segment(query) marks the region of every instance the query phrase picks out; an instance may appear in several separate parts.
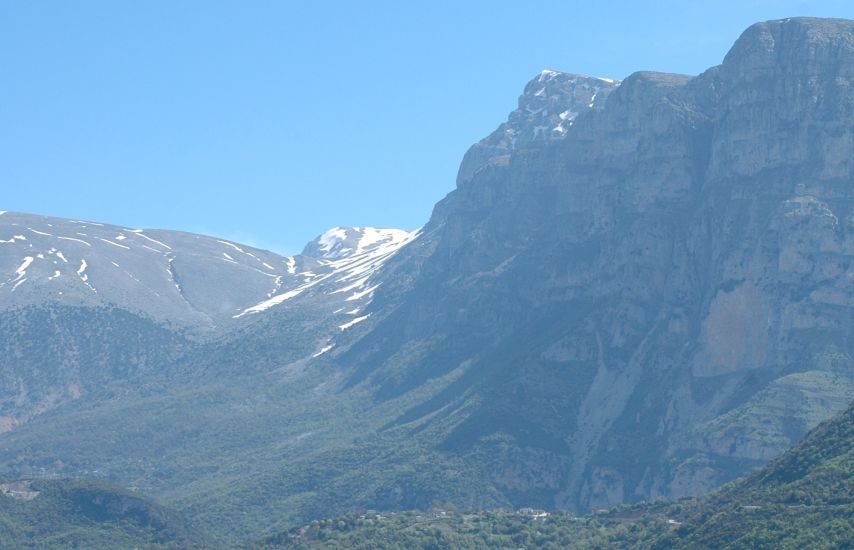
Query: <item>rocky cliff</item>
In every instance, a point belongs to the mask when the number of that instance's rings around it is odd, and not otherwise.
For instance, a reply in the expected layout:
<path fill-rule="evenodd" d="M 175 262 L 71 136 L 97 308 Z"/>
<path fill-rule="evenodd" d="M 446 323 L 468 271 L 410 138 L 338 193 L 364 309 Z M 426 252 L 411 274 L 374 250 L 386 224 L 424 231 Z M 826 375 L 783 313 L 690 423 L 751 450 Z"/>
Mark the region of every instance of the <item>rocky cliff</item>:
<path fill-rule="evenodd" d="M 420 256 L 411 287 L 376 297 L 395 311 L 341 359 L 354 370 L 349 383 L 370 385 L 378 402 L 397 398 L 431 380 L 443 389 L 397 418 L 396 426 L 450 425 L 440 448 L 481 461 L 483 475 L 517 502 L 584 510 L 633 500 L 701 493 L 779 454 L 819 421 L 844 407 L 854 393 L 852 352 L 854 191 L 854 22 L 838 20 L 790 19 L 753 25 L 739 38 L 722 64 L 696 77 L 648 72 L 635 73 L 618 84 L 597 80 L 608 94 L 601 105 L 592 100 L 560 131 L 509 146 L 525 102 L 503 127 L 466 154 L 456 190 L 437 206 L 420 244 L 400 256 Z M 535 98 L 544 81 L 591 82 L 545 72 L 527 86 Z M 565 112 L 577 97 L 577 87 L 557 102 Z M 528 135 L 539 137 L 546 131 L 528 121 Z"/>

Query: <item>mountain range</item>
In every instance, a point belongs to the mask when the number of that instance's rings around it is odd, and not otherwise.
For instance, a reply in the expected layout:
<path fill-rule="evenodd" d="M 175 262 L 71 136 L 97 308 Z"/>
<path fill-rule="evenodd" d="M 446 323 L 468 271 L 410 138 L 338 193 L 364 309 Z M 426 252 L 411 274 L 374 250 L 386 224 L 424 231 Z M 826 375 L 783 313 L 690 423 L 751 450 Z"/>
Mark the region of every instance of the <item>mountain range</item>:
<path fill-rule="evenodd" d="M 845 409 L 854 397 L 854 262 L 854 21 L 795 18 L 755 24 L 744 32 L 720 64 L 697 76 L 637 72 L 620 81 L 545 70 L 528 83 L 508 119 L 463 156 L 455 190 L 436 205 L 429 221 L 418 231 L 334 227 L 290 258 L 222 239 L 165 230 L 135 229 L 10 212 L 0 214 L 0 474 L 7 477 L 102 477 L 153 496 L 229 544 L 360 507 L 383 510 L 424 508 L 441 501 L 466 509 L 534 507 L 580 513 L 626 503 L 701 495 L 778 457 L 816 425 Z"/>

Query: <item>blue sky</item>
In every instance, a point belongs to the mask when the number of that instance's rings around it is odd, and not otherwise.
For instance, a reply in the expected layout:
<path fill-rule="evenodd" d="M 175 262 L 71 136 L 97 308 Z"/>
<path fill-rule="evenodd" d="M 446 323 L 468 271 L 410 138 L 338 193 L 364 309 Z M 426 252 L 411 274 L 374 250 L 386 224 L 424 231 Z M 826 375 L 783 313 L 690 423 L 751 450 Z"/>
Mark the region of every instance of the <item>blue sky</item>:
<path fill-rule="evenodd" d="M 513 107 L 525 83 L 543 68 L 618 78 L 646 69 L 695 74 L 719 62 L 738 35 L 752 22 L 798 15 L 854 17 L 854 1 L 743 0 L 736 2 L 635 1 L 431 2 L 78 1 L 0 2 L 0 209 L 88 219 L 137 227 L 156 227 L 208 233 L 287 253 L 299 252 L 305 242 L 333 225 L 371 225 L 414 229 L 428 220 L 433 204 L 453 188 L 458 164 L 468 146 L 493 130 Z"/>

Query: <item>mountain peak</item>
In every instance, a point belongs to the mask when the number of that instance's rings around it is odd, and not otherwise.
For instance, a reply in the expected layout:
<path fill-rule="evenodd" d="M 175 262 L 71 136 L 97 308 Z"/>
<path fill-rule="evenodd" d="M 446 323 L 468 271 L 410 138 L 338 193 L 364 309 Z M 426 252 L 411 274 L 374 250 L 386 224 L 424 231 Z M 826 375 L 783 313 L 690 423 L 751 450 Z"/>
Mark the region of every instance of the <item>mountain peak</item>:
<path fill-rule="evenodd" d="M 361 254 L 373 250 L 382 245 L 402 243 L 409 236 L 409 232 L 403 230 L 390 228 L 358 227 L 336 227 L 328 230 L 306 245 L 302 253 L 303 256 L 319 259 L 335 260 Z"/>
<path fill-rule="evenodd" d="M 476 172 L 487 166 L 500 165 L 506 162 L 512 152 L 530 146 L 564 138 L 578 115 L 592 109 L 601 109 L 608 96 L 621 82 L 607 78 L 595 77 L 545 69 L 527 83 L 518 101 L 518 107 L 509 114 L 507 121 L 491 134 L 470 148 L 461 164 L 457 180 L 458 185 L 464 184 L 473 177 Z"/>
<path fill-rule="evenodd" d="M 762 70 L 775 65 L 790 65 L 801 70 L 806 59 L 832 61 L 845 59 L 843 52 L 851 53 L 854 49 L 854 21 L 842 19 L 830 19 L 798 17 L 763 22 L 752 25 L 744 31 L 727 54 L 724 61 L 724 66 L 731 67 L 740 73 L 749 70 Z"/>

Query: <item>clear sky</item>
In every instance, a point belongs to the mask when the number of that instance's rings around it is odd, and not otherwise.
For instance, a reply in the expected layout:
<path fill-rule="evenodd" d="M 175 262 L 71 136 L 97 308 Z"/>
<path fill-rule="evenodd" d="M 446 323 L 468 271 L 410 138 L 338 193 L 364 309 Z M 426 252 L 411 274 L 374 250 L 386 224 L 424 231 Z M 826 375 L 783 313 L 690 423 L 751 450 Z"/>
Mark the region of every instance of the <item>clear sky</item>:
<path fill-rule="evenodd" d="M 719 62 L 738 35 L 752 22 L 801 15 L 854 18 L 853 1 L 742 0 L 733 2 L 649 1 L 356 1 L 22 1 L 0 1 L 0 209 L 87 219 L 136 227 L 156 227 L 208 233 L 287 253 L 299 252 L 305 242 L 334 225 L 369 225 L 414 229 L 428 220 L 433 204 L 453 188 L 458 164 L 468 146 L 493 130 L 513 107 L 525 83 L 544 68 L 617 78 L 645 69 L 695 74 Z"/>

